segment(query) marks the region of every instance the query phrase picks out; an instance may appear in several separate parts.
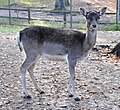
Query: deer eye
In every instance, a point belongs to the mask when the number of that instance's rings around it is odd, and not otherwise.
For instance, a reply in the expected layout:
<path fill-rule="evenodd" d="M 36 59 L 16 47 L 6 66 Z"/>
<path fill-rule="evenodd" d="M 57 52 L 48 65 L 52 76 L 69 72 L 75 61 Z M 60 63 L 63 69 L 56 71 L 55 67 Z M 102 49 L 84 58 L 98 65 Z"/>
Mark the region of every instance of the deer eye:
<path fill-rule="evenodd" d="M 89 18 L 86 14 L 86 19 L 90 19 Z"/>

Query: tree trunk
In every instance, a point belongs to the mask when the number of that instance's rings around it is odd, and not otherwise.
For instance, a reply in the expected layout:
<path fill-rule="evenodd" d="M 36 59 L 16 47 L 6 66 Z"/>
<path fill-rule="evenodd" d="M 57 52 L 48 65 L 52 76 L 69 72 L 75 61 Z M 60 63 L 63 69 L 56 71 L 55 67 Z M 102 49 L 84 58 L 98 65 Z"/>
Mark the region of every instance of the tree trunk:
<path fill-rule="evenodd" d="M 65 6 L 70 6 L 69 1 L 70 0 L 64 0 L 65 2 Z"/>
<path fill-rule="evenodd" d="M 56 0 L 55 5 L 55 10 L 65 10 L 66 8 L 64 7 L 69 6 L 69 0 Z"/>

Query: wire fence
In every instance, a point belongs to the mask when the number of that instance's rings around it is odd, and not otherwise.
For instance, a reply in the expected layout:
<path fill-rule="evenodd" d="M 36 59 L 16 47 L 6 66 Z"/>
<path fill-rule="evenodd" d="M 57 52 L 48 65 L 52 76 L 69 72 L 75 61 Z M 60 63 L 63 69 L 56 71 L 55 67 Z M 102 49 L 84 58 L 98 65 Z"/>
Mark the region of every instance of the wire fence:
<path fill-rule="evenodd" d="M 87 10 L 92 9 L 98 9 L 103 6 L 95 6 L 89 3 L 85 3 L 85 1 L 83 0 L 69 0 L 69 5 L 67 6 L 65 6 L 65 8 L 61 10 L 56 10 L 56 1 L 58 0 L 1 0 L 0 5 L 0 24 L 8 24 L 13 25 L 11 24 L 18 25 L 43 25 L 47 26 L 51 25 L 54 27 L 62 27 L 77 28 L 82 27 L 80 28 L 85 28 L 85 18 L 80 15 L 79 8 L 82 7 L 86 8 Z M 116 13 L 112 11 L 111 13 L 110 11 L 101 19 L 100 24 L 116 24 Z M 101 4 L 100 1 L 99 4 Z"/>

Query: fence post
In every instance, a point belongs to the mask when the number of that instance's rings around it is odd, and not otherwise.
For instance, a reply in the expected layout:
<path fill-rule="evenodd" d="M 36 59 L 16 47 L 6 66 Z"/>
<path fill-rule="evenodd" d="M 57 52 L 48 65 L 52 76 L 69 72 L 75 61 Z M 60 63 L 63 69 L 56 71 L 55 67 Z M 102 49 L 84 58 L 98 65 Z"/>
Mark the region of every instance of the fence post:
<path fill-rule="evenodd" d="M 30 8 L 28 6 L 28 23 L 30 24 L 31 17 L 30 14 Z"/>
<path fill-rule="evenodd" d="M 64 12 L 64 19 L 63 17 L 64 23 L 64 27 L 66 27 L 66 12 Z"/>
<path fill-rule="evenodd" d="M 118 30 L 118 27 L 120 19 L 120 6 L 119 8 L 120 4 L 120 0 L 117 0 L 116 5 L 116 25 Z"/>
<path fill-rule="evenodd" d="M 9 23 L 11 26 L 11 11 L 10 0 L 8 0 L 9 10 Z"/>
<path fill-rule="evenodd" d="M 72 28 L 72 0 L 70 0 L 70 28 Z"/>

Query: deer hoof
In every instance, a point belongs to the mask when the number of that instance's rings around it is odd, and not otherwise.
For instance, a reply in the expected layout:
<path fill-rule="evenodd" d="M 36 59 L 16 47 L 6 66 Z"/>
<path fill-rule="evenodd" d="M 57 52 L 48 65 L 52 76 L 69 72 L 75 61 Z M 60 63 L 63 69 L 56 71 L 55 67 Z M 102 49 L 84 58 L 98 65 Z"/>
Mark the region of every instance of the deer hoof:
<path fill-rule="evenodd" d="M 24 95 L 24 99 L 29 99 L 33 98 L 29 95 L 25 96 Z"/>
<path fill-rule="evenodd" d="M 70 93 L 69 97 L 73 97 L 72 93 L 71 95 Z"/>
<path fill-rule="evenodd" d="M 44 91 L 40 89 L 36 89 L 40 94 L 44 94 L 45 92 Z"/>
<path fill-rule="evenodd" d="M 45 92 L 44 91 L 40 91 L 40 94 L 44 94 Z"/>
<path fill-rule="evenodd" d="M 80 101 L 80 98 L 77 97 L 73 99 L 76 101 Z"/>

